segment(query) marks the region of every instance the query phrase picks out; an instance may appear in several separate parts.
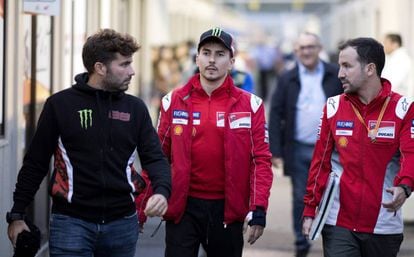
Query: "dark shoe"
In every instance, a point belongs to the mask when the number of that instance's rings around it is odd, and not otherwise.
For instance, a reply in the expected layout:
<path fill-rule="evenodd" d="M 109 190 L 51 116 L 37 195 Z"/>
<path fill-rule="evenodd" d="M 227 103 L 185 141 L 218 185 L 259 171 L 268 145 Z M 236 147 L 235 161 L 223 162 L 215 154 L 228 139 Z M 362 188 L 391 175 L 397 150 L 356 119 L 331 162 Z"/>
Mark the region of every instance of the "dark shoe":
<path fill-rule="evenodd" d="M 304 249 L 300 249 L 296 250 L 295 257 L 306 257 L 308 255 L 310 248 L 306 248 Z"/>

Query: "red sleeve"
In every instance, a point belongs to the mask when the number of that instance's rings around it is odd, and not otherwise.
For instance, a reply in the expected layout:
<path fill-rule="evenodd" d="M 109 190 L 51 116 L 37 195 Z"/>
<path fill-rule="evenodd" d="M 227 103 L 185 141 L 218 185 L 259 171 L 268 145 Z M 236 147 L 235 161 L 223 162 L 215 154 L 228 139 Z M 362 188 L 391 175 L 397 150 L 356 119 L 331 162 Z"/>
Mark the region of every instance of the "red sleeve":
<path fill-rule="evenodd" d="M 146 222 L 147 218 L 147 217 L 144 213 L 145 208 L 148 200 L 149 198 L 153 193 L 153 192 L 149 178 L 146 170 L 142 170 L 141 176 L 142 176 L 146 183 L 146 187 L 144 191 L 138 195 L 135 199 L 136 208 L 138 216 L 138 220 L 140 224 L 144 224 Z"/>
<path fill-rule="evenodd" d="M 273 175 L 271 165 L 271 152 L 270 154 L 267 126 L 265 119 L 265 113 L 263 104 L 262 103 L 257 112 L 253 114 L 252 127 L 253 150 L 252 155 L 253 158 L 250 176 L 250 180 L 251 204 L 250 209 L 255 210 L 257 206 L 261 206 L 266 210 L 268 206 L 268 201 L 273 180 Z"/>
<path fill-rule="evenodd" d="M 414 128 L 414 107 L 412 103 L 407 113 L 404 118 L 401 129 L 400 134 L 400 147 L 401 157 L 400 162 L 401 166 L 399 172 L 395 178 L 394 185 L 404 184 L 414 189 Z"/>
<path fill-rule="evenodd" d="M 326 182 L 331 171 L 331 157 L 334 146 L 334 141 L 330 127 L 328 121 L 326 111 L 327 113 L 326 105 L 325 105 L 322 116 L 318 133 L 318 139 L 317 139 L 309 172 L 306 190 L 306 193 L 304 197 L 304 202 L 305 206 L 303 216 L 310 217 L 314 217 L 316 208 L 318 206 L 322 196 Z"/>

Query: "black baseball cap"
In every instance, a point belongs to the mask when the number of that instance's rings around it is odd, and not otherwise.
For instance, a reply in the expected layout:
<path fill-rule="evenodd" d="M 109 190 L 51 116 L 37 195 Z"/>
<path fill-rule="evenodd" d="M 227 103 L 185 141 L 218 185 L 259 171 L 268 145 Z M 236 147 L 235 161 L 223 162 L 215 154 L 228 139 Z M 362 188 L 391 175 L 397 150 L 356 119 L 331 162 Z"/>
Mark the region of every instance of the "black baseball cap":
<path fill-rule="evenodd" d="M 233 37 L 228 33 L 218 27 L 216 27 L 205 32 L 200 36 L 200 40 L 198 46 L 198 51 L 200 50 L 201 46 L 210 41 L 216 40 L 220 42 L 230 51 L 232 57 L 234 54 L 234 46 Z"/>

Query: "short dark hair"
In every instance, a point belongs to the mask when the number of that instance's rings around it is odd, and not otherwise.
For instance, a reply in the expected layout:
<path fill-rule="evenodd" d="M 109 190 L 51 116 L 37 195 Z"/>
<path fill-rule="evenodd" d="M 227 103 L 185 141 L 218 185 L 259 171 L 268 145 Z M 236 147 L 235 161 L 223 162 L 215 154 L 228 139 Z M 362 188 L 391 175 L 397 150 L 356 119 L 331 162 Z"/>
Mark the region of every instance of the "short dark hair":
<path fill-rule="evenodd" d="M 402 46 L 402 38 L 400 34 L 392 33 L 390 33 L 386 35 L 386 39 L 387 38 L 391 41 L 398 44 L 400 46 Z"/>
<path fill-rule="evenodd" d="M 106 64 L 110 63 L 112 61 L 116 58 L 116 52 L 124 56 L 130 56 L 138 50 L 140 46 L 133 37 L 128 34 L 123 34 L 119 33 L 112 29 L 103 29 L 88 37 L 83 47 L 82 54 L 83 64 L 90 75 L 94 72 L 94 66 L 96 62 L 100 62 Z"/>
<path fill-rule="evenodd" d="M 339 45 L 339 50 L 341 51 L 348 47 L 351 47 L 355 49 L 358 55 L 358 61 L 365 65 L 370 63 L 374 63 L 376 67 L 376 71 L 378 76 L 380 77 L 385 63 L 385 54 L 383 45 L 374 39 L 373 38 L 359 37 L 361 38 L 350 39 Z"/>

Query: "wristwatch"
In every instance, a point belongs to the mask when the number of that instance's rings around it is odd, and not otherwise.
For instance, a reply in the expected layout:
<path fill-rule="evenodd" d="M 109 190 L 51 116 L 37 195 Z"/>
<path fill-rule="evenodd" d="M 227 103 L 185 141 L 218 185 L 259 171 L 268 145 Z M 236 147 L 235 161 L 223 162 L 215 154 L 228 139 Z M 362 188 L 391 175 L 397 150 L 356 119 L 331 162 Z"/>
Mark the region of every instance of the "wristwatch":
<path fill-rule="evenodd" d="M 404 184 L 399 184 L 401 185 L 397 185 L 403 189 L 407 199 L 408 198 L 409 198 L 412 192 L 412 190 L 409 186 Z"/>
<path fill-rule="evenodd" d="M 14 221 L 19 220 L 25 220 L 26 216 L 24 213 L 8 212 L 7 212 L 6 216 L 6 220 L 8 224 L 9 224 Z"/>

